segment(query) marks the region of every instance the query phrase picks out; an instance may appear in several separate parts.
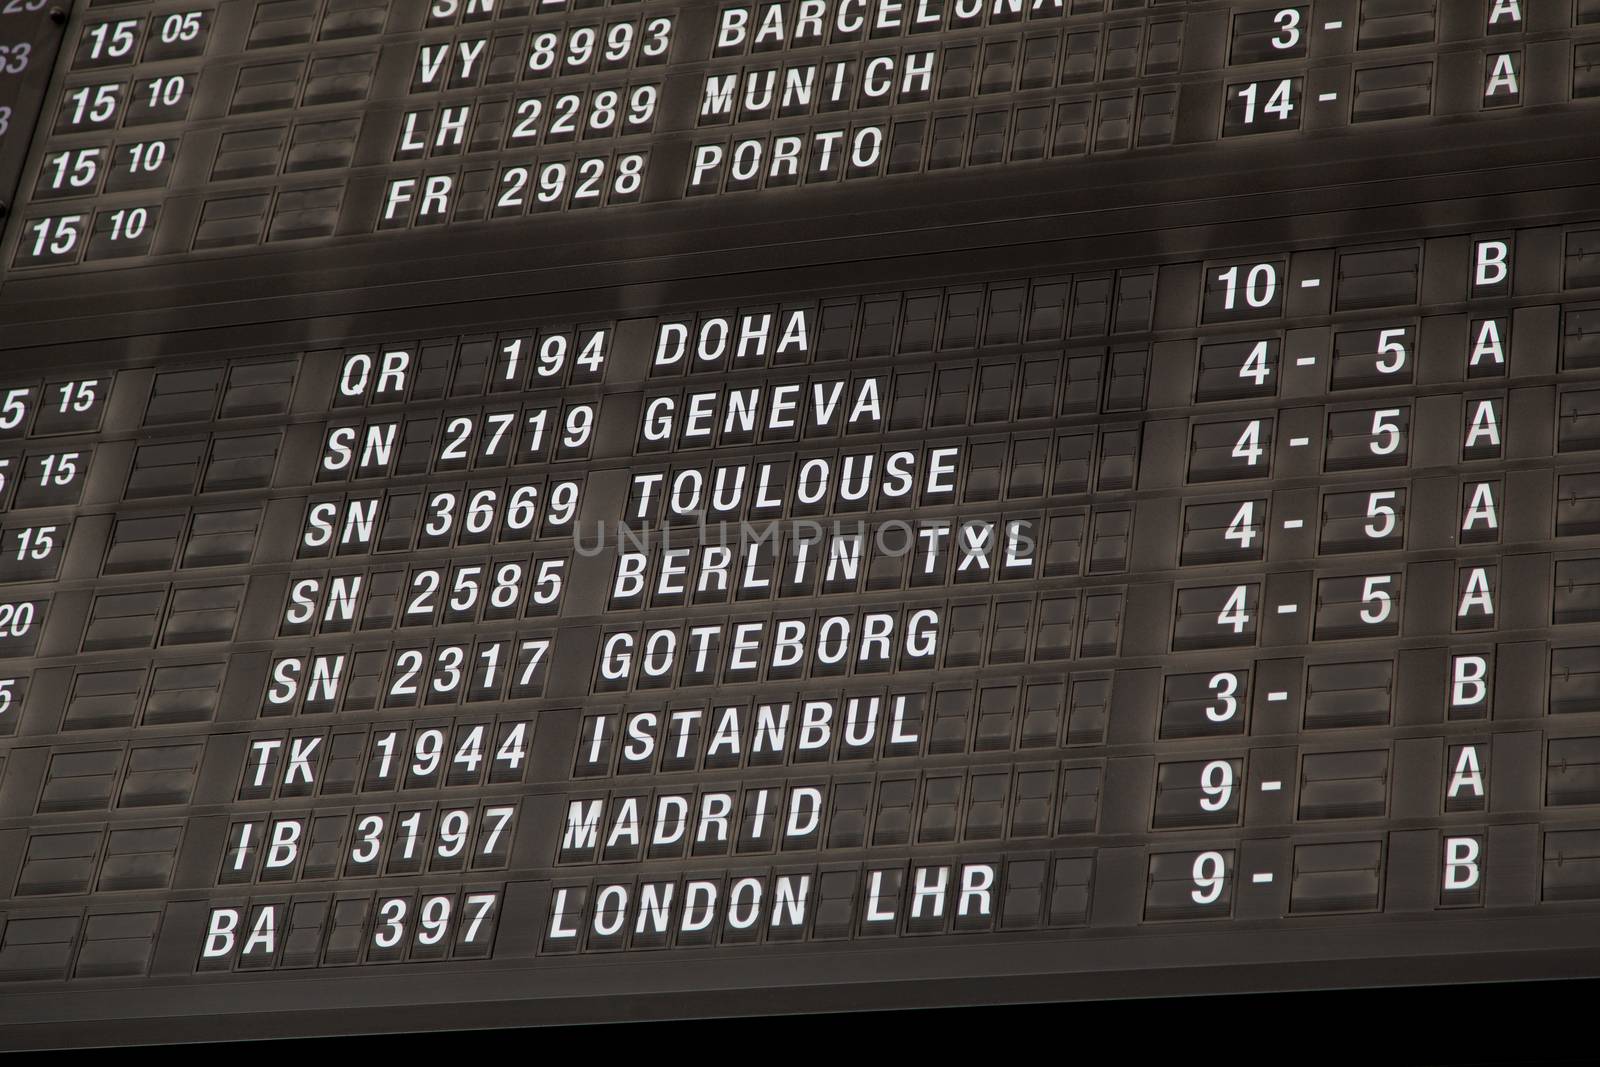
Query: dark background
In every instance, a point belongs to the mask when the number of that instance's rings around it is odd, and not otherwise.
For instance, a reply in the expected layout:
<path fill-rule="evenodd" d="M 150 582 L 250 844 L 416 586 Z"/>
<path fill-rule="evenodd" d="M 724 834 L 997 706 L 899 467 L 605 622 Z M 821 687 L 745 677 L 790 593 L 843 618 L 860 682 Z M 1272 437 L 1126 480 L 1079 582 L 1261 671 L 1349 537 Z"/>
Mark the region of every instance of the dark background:
<path fill-rule="evenodd" d="M 1558 981 L 1244 995 L 740 1018 L 676 1022 L 467 1031 L 181 1046 L 182 1051 L 209 1056 L 302 1053 L 318 1056 L 412 1055 L 422 1060 L 455 1054 L 485 1057 L 604 1059 L 616 1056 L 712 1055 L 732 1061 L 773 1056 L 846 1055 L 852 1062 L 945 1063 L 967 1058 L 1057 1062 L 1259 1062 L 1483 1064 L 1494 1063 L 1594 1063 L 1597 1055 L 1591 1018 L 1600 980 Z M 179 1046 L 150 1050 L 164 1055 Z"/>

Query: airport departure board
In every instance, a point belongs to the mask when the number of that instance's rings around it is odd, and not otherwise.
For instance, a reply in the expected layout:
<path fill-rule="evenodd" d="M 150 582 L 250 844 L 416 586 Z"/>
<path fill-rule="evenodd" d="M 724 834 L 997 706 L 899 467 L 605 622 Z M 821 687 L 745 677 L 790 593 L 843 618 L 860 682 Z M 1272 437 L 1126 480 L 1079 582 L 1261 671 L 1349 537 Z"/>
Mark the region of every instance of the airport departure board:
<path fill-rule="evenodd" d="M 117 1044 L 1600 975 L 1600 0 L 0 0 L 0 1047 Z"/>

